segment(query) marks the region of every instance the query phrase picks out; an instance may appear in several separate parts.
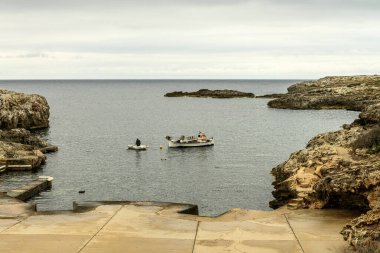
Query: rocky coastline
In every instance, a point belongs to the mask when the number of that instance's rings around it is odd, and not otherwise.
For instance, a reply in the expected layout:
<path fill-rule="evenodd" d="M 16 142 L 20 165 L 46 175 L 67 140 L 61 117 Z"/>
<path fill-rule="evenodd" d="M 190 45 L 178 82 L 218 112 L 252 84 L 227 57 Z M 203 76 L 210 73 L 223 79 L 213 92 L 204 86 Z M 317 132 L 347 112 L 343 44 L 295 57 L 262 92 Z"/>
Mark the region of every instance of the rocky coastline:
<path fill-rule="evenodd" d="M 42 96 L 34 94 L 26 94 L 0 89 L 0 166 L 13 166 L 17 168 L 21 168 L 27 166 L 32 169 L 38 169 L 46 160 L 44 153 L 57 151 L 58 148 L 48 143 L 35 133 L 35 129 L 43 129 L 49 127 L 49 106 L 46 99 Z"/>
<path fill-rule="evenodd" d="M 359 217 L 354 219 L 343 228 L 341 233 L 351 246 L 353 250 L 360 252 L 378 252 L 380 248 L 380 75 L 366 76 L 326 77 L 315 81 L 308 81 L 293 85 L 288 88 L 288 93 L 268 103 L 269 107 L 284 109 L 343 109 L 361 111 L 359 118 L 349 125 L 344 125 L 340 131 L 319 134 L 309 141 L 305 149 L 293 153 L 287 161 L 272 169 L 272 173 L 275 178 L 273 195 L 275 199 L 269 203 L 271 207 L 276 208 L 286 205 L 290 209 L 308 208 L 312 209 L 333 208 L 354 209 L 361 210 L 363 214 Z"/>
<path fill-rule="evenodd" d="M 260 95 L 256 96 L 256 98 L 260 98 L 271 99 L 275 99 L 283 97 L 285 94 L 276 93 L 274 94 L 270 94 Z"/>
<path fill-rule="evenodd" d="M 358 111 L 362 111 L 369 106 L 380 102 L 379 92 L 380 82 L 380 76 L 376 75 L 371 76 L 347 76 L 327 77 L 320 79 L 317 81 L 308 81 L 289 86 L 287 94 L 283 95 L 278 99 L 273 100 L 268 103 L 269 106 L 273 108 L 288 109 L 344 109 Z"/>
<path fill-rule="evenodd" d="M 186 92 L 178 91 L 166 93 L 164 96 L 167 97 L 200 97 L 219 98 L 255 98 L 255 94 L 247 92 L 243 92 L 234 90 L 228 90 L 226 89 L 222 90 L 218 90 L 200 89 L 200 90 L 193 92 Z"/>

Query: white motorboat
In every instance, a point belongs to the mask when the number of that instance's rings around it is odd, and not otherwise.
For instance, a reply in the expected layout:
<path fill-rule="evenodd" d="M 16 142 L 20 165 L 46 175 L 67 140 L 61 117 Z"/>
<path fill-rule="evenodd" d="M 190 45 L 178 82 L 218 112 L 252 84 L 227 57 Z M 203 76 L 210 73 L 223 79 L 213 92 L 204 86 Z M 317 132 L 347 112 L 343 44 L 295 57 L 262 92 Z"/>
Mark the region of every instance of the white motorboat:
<path fill-rule="evenodd" d="M 138 145 L 140 146 L 136 145 L 134 145 L 130 144 L 132 145 L 128 145 L 128 149 L 131 150 L 145 150 L 149 147 L 146 145 Z"/>
<path fill-rule="evenodd" d="M 169 148 L 173 148 L 192 147 L 197 147 L 210 146 L 214 145 L 214 141 L 213 137 L 209 138 L 202 132 L 198 132 L 200 133 L 196 136 L 182 136 L 178 138 L 176 138 L 168 136 L 165 138 L 167 139 Z"/>

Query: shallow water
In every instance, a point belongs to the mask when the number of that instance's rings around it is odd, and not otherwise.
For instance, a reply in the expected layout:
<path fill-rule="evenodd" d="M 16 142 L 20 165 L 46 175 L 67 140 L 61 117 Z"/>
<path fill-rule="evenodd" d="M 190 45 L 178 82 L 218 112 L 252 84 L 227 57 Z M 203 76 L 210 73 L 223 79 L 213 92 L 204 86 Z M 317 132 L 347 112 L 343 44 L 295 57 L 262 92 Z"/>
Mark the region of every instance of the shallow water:
<path fill-rule="evenodd" d="M 338 110 L 307 110 L 303 111 L 270 109 L 266 105 L 269 99 L 243 99 L 169 98 L 162 96 L 167 92 L 178 90 L 193 91 L 200 88 L 221 89 L 233 89 L 252 92 L 259 95 L 286 92 L 286 87 L 298 81 L 286 80 L 202 80 L 182 81 L 178 80 L 166 81 L 162 80 L 138 81 L 113 80 L 57 81 L 0 81 L 0 87 L 27 93 L 36 93 L 46 96 L 51 108 L 50 127 L 43 135 L 52 143 L 59 146 L 59 152 L 48 155 L 47 164 L 37 173 L 10 173 L 0 176 L 0 190 L 6 190 L 24 183 L 40 175 L 54 176 L 52 191 L 44 192 L 33 200 L 37 202 L 40 210 L 71 209 L 73 200 L 146 200 L 190 203 L 199 205 L 200 213 L 204 215 L 216 215 L 235 207 L 269 210 L 268 203 L 271 199 L 272 183 L 271 169 L 288 158 L 291 153 L 304 147 L 309 139 L 319 133 L 338 129 L 342 124 L 351 122 L 358 116 L 357 112 Z M 167 149 L 164 137 L 168 135 L 195 135 L 200 129 L 215 138 L 215 146 L 190 149 Z M 127 145 L 134 142 L 137 136 L 151 148 L 145 152 L 126 151 Z M 85 194 L 78 194 L 78 190 L 86 190 Z M 160 145 L 164 145 L 164 149 L 160 150 Z"/>

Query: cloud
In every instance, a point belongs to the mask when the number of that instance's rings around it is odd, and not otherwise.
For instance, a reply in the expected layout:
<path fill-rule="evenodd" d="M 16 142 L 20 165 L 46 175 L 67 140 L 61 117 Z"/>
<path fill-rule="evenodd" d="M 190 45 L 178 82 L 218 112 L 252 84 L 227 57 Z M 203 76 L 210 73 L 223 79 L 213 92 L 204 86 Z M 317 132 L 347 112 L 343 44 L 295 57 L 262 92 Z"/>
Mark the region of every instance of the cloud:
<path fill-rule="evenodd" d="M 112 0 L 108 1 L 92 0 L 33 0 L 0 0 L 0 78 L 20 78 L 37 77 L 42 78 L 53 75 L 63 78 L 76 78 L 99 75 L 103 78 L 150 77 L 165 78 L 184 76 L 195 78 L 199 76 L 212 78 L 248 76 L 252 78 L 271 78 L 280 74 L 284 77 L 318 77 L 333 73 L 356 74 L 372 73 L 380 67 L 380 18 L 377 11 L 380 7 L 380 2 L 369 0 L 321 0 L 317 1 L 305 0 L 241 0 L 237 1 L 221 0 L 150 0 L 132 1 Z M 95 61 L 101 61 L 101 66 Z"/>

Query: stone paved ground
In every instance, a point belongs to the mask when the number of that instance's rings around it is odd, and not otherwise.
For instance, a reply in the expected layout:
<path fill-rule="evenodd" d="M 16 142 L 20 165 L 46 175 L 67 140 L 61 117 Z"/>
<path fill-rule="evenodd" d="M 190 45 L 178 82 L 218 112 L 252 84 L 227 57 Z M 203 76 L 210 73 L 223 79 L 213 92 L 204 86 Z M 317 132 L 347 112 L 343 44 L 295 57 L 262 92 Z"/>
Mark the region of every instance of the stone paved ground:
<path fill-rule="evenodd" d="M 91 253 L 110 252 L 114 253 L 121 252 L 135 253 L 146 252 L 164 253 L 185 252 L 193 253 L 249 252 L 268 253 L 277 252 L 286 253 L 343 252 L 347 246 L 339 232 L 345 223 L 352 219 L 357 214 L 334 210 L 299 210 L 293 211 L 283 210 L 268 212 L 238 209 L 234 209 L 219 217 L 212 218 L 177 213 L 190 206 L 174 204 L 138 202 L 130 203 L 104 203 L 86 211 L 47 212 L 35 212 L 31 210 L 30 205 L 9 199 L 0 201 L 0 252 L 25 253 L 59 252 L 66 253 L 76 252 Z"/>

